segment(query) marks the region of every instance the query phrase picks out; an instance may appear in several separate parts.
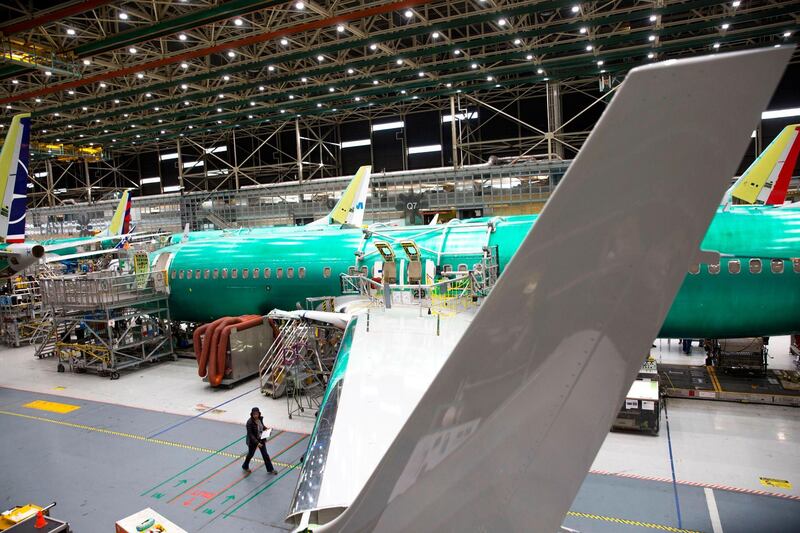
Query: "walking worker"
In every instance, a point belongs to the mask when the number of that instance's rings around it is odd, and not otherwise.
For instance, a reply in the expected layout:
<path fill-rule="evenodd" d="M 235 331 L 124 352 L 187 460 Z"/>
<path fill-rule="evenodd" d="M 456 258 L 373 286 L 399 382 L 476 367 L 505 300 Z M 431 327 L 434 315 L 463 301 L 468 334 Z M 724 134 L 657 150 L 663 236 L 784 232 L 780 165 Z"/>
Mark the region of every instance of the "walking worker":
<path fill-rule="evenodd" d="M 254 455 L 257 448 L 260 449 L 261 454 L 268 473 L 274 475 L 278 474 L 274 468 L 266 449 L 266 440 L 267 436 L 262 416 L 258 407 L 251 408 L 251 414 L 246 424 L 247 435 L 246 440 L 248 447 L 248 452 L 242 468 L 245 471 L 250 472 L 249 464 Z"/>

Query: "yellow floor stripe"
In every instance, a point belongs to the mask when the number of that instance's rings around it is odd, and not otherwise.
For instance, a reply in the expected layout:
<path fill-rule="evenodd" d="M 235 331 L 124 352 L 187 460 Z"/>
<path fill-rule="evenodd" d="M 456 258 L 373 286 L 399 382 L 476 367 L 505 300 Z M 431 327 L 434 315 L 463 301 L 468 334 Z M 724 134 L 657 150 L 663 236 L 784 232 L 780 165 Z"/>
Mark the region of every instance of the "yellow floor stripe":
<path fill-rule="evenodd" d="M 42 417 L 0 410 L 0 414 L 55 424 L 61 426 L 84 430 L 113 436 L 143 441 L 149 443 L 185 449 L 198 452 L 233 458 L 243 457 L 245 454 L 238 454 L 227 452 L 219 452 L 213 449 L 159 439 L 149 438 L 139 435 L 111 430 L 87 425 L 69 422 Z M 285 467 L 294 467 L 294 465 L 277 461 L 273 461 L 274 464 Z"/>
<path fill-rule="evenodd" d="M 707 366 L 707 370 L 711 379 L 715 392 L 722 392 L 722 389 L 718 380 L 715 370 L 713 366 Z"/>
<path fill-rule="evenodd" d="M 64 414 L 80 409 L 80 406 L 62 403 L 40 400 L 36 400 L 23 405 L 23 407 Z"/>
<path fill-rule="evenodd" d="M 640 527 L 647 528 L 674 533 L 703 533 L 698 531 L 682 529 L 664 525 L 606 516 L 570 511 L 566 515 L 569 516 L 589 519 Z"/>

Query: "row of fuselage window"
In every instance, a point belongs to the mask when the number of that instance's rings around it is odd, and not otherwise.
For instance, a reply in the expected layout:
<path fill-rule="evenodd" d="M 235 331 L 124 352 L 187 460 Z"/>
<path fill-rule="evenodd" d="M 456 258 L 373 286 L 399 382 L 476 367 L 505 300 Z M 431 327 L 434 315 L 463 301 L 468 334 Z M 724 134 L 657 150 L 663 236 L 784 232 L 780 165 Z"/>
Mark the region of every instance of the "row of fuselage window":
<path fill-rule="evenodd" d="M 757 258 L 753 258 L 748 261 L 747 266 L 751 274 L 761 274 L 766 267 L 763 263 L 769 263 L 769 270 L 774 274 L 783 274 L 785 270 L 785 263 L 783 259 L 762 260 Z M 727 261 L 727 269 L 729 274 L 738 274 L 742 272 L 742 262 L 737 259 L 732 259 Z M 719 274 L 721 270 L 721 264 L 708 264 L 708 273 L 714 275 Z M 800 257 L 791 259 L 793 273 L 800 273 Z M 695 275 L 700 272 L 700 264 L 693 264 L 689 270 L 689 273 Z"/>
<path fill-rule="evenodd" d="M 271 267 L 266 267 L 262 270 L 255 268 L 251 269 L 243 268 L 240 272 L 238 268 L 229 269 L 225 268 L 185 270 L 172 269 L 171 274 L 171 279 L 229 279 L 238 279 L 241 273 L 241 279 L 269 279 L 273 276 Z M 290 280 L 295 277 L 295 268 L 291 267 L 283 268 L 278 266 L 275 270 L 275 278 L 281 280 L 284 276 Z M 778 259 L 769 260 L 770 270 L 773 274 L 784 274 L 785 267 L 784 260 Z M 762 259 L 749 259 L 748 266 L 750 274 L 760 274 L 764 267 Z M 730 274 L 739 274 L 742 270 L 741 260 L 733 259 L 727 262 L 727 269 Z M 708 264 L 708 274 L 719 274 L 721 269 L 720 264 Z M 800 273 L 800 258 L 793 258 L 792 263 L 792 269 L 794 273 Z M 296 269 L 298 279 L 304 279 L 306 275 L 306 267 L 300 267 Z M 701 265 L 695 264 L 689 270 L 689 274 L 699 274 Z M 331 274 L 331 267 L 323 267 L 323 277 L 327 279 Z M 445 265 L 443 272 L 452 270 L 451 265 Z M 458 265 L 458 271 L 466 270 L 466 265 Z M 366 275 L 366 267 L 362 267 L 361 273 Z M 351 275 L 356 273 L 355 268 L 351 266 Z"/>
<path fill-rule="evenodd" d="M 226 268 L 204 269 L 172 269 L 170 275 L 171 279 L 229 279 L 239 279 L 241 274 L 241 279 L 260 279 L 262 275 L 264 279 L 270 279 L 272 275 L 272 268 L 266 267 L 262 270 L 255 268 L 251 269 L 245 268 L 240 270 L 236 268 L 230 269 Z M 295 277 L 295 268 L 291 267 L 283 268 L 278 266 L 275 270 L 275 278 L 281 280 L 284 276 L 290 280 Z M 359 268 L 353 267 L 348 268 L 348 274 L 353 275 L 359 273 L 365 276 L 369 274 L 366 265 Z M 298 279 L 304 279 L 306 275 L 306 267 L 298 267 L 297 272 Z M 331 276 L 331 267 L 323 267 L 323 277 L 327 279 Z M 458 271 L 467 271 L 467 264 L 458 264 Z M 444 265 L 443 272 L 452 271 L 452 265 Z"/>
<path fill-rule="evenodd" d="M 251 269 L 247 268 L 240 269 L 234 268 L 230 269 L 226 268 L 204 269 L 172 269 L 170 275 L 171 279 L 229 279 L 260 279 L 263 275 L 263 279 L 270 279 L 273 273 L 273 269 L 266 266 L 263 270 L 256 268 Z M 294 278 L 296 271 L 298 279 L 304 279 L 306 276 L 306 267 L 300 267 L 299 268 L 289 267 L 285 268 L 279 267 L 274 269 L 275 279 L 281 279 L 285 276 L 288 280 Z M 331 267 L 323 267 L 323 278 L 329 278 L 331 274 Z"/>

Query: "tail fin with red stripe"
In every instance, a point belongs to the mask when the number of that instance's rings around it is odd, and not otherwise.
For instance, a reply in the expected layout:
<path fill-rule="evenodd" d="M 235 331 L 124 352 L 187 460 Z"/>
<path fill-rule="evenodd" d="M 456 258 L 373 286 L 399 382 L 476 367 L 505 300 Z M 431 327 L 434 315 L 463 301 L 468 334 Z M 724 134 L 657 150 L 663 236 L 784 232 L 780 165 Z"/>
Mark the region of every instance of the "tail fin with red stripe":
<path fill-rule="evenodd" d="M 784 128 L 781 132 L 744 173 L 732 188 L 731 196 L 746 204 L 772 205 L 782 205 L 785 201 L 789 185 L 800 151 L 800 124 L 793 124 Z"/>

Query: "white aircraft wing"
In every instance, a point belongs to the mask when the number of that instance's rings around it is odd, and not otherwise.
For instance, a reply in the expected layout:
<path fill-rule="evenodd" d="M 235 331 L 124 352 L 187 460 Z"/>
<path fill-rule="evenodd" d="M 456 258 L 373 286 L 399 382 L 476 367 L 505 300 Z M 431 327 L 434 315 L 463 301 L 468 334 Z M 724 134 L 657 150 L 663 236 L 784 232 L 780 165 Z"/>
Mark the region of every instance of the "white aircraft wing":
<path fill-rule="evenodd" d="M 46 245 L 45 248 L 48 253 L 64 249 L 75 248 L 108 241 L 119 241 L 125 238 L 124 234 L 119 236 L 91 237 L 77 241 L 66 242 L 55 244 Z"/>
<path fill-rule="evenodd" d="M 605 437 L 621 403 L 669 309 L 729 179 L 746 148 L 749 137 L 793 52 L 789 47 L 736 53 L 655 64 L 632 70 L 566 174 L 532 230 L 352 504 L 334 520 L 313 531 L 537 531 L 551 533 L 558 529 Z M 374 339 L 374 350 L 382 350 L 382 340 Z M 760 80 L 757 84 L 740 83 L 744 79 Z"/>
<path fill-rule="evenodd" d="M 46 253 L 45 258 L 45 263 L 51 263 L 71 260 L 104 255 L 114 255 L 124 251 L 118 248 L 109 248 L 109 249 L 81 252 L 74 254 L 62 255 Z"/>

